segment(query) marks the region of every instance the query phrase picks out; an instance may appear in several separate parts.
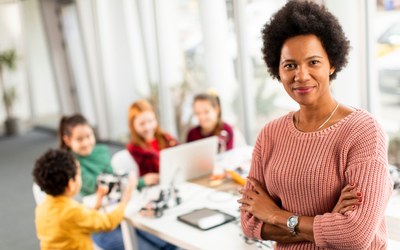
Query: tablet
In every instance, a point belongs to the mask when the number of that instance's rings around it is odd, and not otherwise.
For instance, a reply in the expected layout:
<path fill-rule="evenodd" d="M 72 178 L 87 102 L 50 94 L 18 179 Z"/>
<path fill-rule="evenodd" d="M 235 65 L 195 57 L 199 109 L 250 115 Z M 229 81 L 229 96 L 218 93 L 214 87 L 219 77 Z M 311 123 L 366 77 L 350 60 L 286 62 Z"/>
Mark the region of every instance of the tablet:
<path fill-rule="evenodd" d="M 201 209 L 197 209 L 188 213 L 178 216 L 178 220 L 183 222 L 187 224 L 202 230 L 207 230 L 224 224 L 235 220 L 236 218 L 233 216 L 220 211 L 215 209 L 203 208 Z"/>

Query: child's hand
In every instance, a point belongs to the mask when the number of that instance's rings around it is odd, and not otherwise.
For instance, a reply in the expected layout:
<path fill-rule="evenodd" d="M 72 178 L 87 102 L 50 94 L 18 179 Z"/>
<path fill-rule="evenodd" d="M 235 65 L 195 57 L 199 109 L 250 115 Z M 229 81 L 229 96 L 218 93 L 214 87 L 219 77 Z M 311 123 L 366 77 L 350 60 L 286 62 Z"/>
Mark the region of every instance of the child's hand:
<path fill-rule="evenodd" d="M 338 201 L 336 205 L 332 211 L 332 213 L 339 213 L 344 214 L 348 211 L 352 211 L 356 209 L 362 202 L 362 196 L 361 192 L 357 191 L 354 184 L 352 185 L 349 184 L 342 189 L 341 194 Z"/>
<path fill-rule="evenodd" d="M 96 202 L 94 207 L 95 209 L 99 209 L 101 207 L 103 198 L 108 192 L 109 191 L 108 186 L 103 185 L 99 185 L 99 186 L 96 191 Z"/>
<path fill-rule="evenodd" d="M 144 181 L 146 185 L 146 186 L 150 186 L 155 185 L 159 183 L 159 174 L 157 173 L 148 173 L 143 176 Z"/>
<path fill-rule="evenodd" d="M 127 187 L 131 188 L 133 190 L 136 188 L 137 184 L 137 178 L 133 172 L 131 172 L 130 174 L 129 172 Z"/>
<path fill-rule="evenodd" d="M 132 193 L 132 191 L 136 188 L 137 184 L 137 179 L 134 174 L 129 174 L 128 181 L 128 182 L 124 191 L 123 195 L 121 199 L 121 203 L 123 203 L 127 204 L 129 201 L 131 197 Z"/>
<path fill-rule="evenodd" d="M 101 198 L 105 196 L 108 192 L 109 191 L 108 186 L 104 185 L 99 185 L 96 191 L 96 195 L 101 197 Z"/>

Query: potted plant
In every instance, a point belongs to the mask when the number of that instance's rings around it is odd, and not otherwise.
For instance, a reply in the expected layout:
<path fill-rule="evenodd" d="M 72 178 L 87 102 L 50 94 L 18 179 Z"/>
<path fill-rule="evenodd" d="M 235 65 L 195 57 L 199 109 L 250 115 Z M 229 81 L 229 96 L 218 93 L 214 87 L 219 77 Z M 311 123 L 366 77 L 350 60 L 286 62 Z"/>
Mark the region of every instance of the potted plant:
<path fill-rule="evenodd" d="M 6 113 L 5 128 L 5 134 L 10 135 L 18 134 L 19 130 L 18 121 L 13 112 L 13 107 L 17 98 L 17 95 L 15 86 L 8 87 L 5 83 L 3 74 L 6 69 L 10 70 L 14 70 L 16 68 L 17 56 L 15 49 L 11 49 L 6 51 L 0 52 L 0 87 L 2 95 L 2 98 Z"/>

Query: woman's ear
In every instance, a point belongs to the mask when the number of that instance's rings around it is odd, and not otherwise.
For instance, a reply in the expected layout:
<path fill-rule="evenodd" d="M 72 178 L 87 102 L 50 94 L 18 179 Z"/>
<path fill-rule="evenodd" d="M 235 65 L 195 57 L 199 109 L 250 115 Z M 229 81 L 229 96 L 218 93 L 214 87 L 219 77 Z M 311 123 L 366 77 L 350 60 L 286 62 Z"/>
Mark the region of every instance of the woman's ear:
<path fill-rule="evenodd" d="M 335 67 L 331 67 L 329 73 L 329 75 L 332 75 L 335 71 Z"/>

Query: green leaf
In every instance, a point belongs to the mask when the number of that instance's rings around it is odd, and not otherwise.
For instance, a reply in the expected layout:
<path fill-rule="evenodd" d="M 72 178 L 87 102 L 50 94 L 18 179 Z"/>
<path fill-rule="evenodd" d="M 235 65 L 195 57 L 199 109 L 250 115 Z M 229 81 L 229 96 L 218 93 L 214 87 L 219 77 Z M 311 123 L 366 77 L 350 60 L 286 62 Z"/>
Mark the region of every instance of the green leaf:
<path fill-rule="evenodd" d="M 16 50 L 14 49 L 9 49 L 11 50 L 7 50 L 0 53 L 0 68 L 8 68 L 9 70 L 13 70 L 16 68 L 17 58 Z"/>

